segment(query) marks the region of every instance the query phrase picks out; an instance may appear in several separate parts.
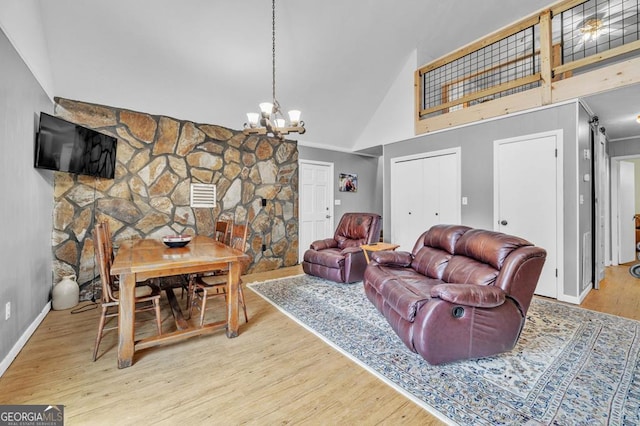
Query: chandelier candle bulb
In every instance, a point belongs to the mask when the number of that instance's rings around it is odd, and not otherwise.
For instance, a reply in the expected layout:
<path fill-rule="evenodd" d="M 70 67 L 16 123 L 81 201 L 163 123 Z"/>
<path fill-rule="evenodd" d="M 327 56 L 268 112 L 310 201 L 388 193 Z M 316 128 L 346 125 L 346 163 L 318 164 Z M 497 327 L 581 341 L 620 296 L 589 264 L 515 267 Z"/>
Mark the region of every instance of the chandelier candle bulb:
<path fill-rule="evenodd" d="M 290 121 L 291 126 L 293 127 L 297 127 L 300 121 L 301 111 L 297 110 L 290 110 L 288 113 Z"/>
<path fill-rule="evenodd" d="M 263 117 L 270 117 L 271 114 L 273 110 L 273 104 L 268 102 L 264 102 L 259 104 L 260 109 Z"/>
<path fill-rule="evenodd" d="M 275 126 L 278 128 L 282 128 L 286 127 L 286 124 L 284 119 L 278 118 L 280 119 L 275 119 Z"/>
<path fill-rule="evenodd" d="M 252 128 L 256 128 L 258 124 L 259 120 L 259 114 L 257 113 L 247 113 L 248 122 L 250 127 Z"/>

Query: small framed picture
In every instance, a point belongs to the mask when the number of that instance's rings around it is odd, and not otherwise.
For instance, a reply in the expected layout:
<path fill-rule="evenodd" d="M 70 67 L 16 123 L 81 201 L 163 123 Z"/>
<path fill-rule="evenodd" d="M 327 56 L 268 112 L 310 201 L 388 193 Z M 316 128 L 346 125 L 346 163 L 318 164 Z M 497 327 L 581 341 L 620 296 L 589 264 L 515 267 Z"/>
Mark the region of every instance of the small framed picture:
<path fill-rule="evenodd" d="M 343 173 L 339 173 L 339 192 L 357 192 L 358 181 L 357 180 L 357 174 Z"/>

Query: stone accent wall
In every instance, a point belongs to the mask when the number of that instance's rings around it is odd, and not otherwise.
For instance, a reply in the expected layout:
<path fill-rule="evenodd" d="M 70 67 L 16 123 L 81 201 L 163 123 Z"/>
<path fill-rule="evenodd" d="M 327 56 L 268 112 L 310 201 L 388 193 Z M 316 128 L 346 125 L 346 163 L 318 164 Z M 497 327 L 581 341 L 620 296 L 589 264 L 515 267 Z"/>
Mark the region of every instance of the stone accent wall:
<path fill-rule="evenodd" d="M 245 136 L 242 132 L 214 125 L 197 123 L 122 109 L 56 98 L 55 115 L 67 120 L 118 138 L 115 180 L 55 172 L 53 224 L 54 284 L 66 275 L 75 274 L 81 287 L 81 299 L 86 300 L 99 290 L 99 271 L 94 262 L 93 227 L 97 220 L 109 221 L 115 245 L 123 239 L 156 238 L 177 233 L 212 235 L 215 221 L 220 217 L 249 223 L 248 253 L 253 259 L 247 272 L 267 271 L 298 263 L 298 152 L 296 142 L 267 137 Z M 190 182 L 215 184 L 217 189 L 217 205 L 214 209 L 190 208 Z M 266 206 L 262 207 L 262 199 L 266 199 Z"/>

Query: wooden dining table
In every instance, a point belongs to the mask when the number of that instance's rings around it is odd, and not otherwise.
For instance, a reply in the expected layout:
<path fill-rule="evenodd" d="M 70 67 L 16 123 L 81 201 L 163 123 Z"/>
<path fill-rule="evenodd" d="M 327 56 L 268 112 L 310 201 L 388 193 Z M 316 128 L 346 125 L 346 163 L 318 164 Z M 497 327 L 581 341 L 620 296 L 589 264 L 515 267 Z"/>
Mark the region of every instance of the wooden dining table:
<path fill-rule="evenodd" d="M 160 240 L 153 239 L 127 240 L 120 244 L 111 269 L 111 274 L 120 276 L 119 324 L 118 329 L 119 334 L 117 360 L 118 368 L 125 368 L 132 365 L 135 351 L 163 344 L 175 342 L 199 335 L 225 329 L 227 337 L 232 338 L 238 336 L 239 314 L 238 304 L 241 263 L 250 258 L 242 251 L 234 249 L 210 237 L 197 235 L 185 247 L 169 248 Z M 135 310 L 134 295 L 136 283 L 147 279 L 207 272 L 229 268 L 227 282 L 227 312 L 225 320 L 207 324 L 201 327 L 193 326 L 186 322 L 171 288 L 167 290 L 168 299 L 176 320 L 177 330 L 135 341 Z"/>

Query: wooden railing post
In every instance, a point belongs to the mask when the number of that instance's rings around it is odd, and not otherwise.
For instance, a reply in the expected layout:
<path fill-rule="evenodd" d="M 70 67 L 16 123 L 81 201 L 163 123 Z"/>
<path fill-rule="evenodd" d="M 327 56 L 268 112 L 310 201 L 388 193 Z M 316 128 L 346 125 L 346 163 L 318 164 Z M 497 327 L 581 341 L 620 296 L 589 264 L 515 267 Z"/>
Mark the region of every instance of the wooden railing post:
<path fill-rule="evenodd" d="M 553 62 L 552 55 L 553 54 L 552 45 L 551 10 L 545 10 L 540 16 L 540 61 L 541 85 L 541 101 L 542 105 L 549 105 L 552 101 L 552 66 Z"/>

